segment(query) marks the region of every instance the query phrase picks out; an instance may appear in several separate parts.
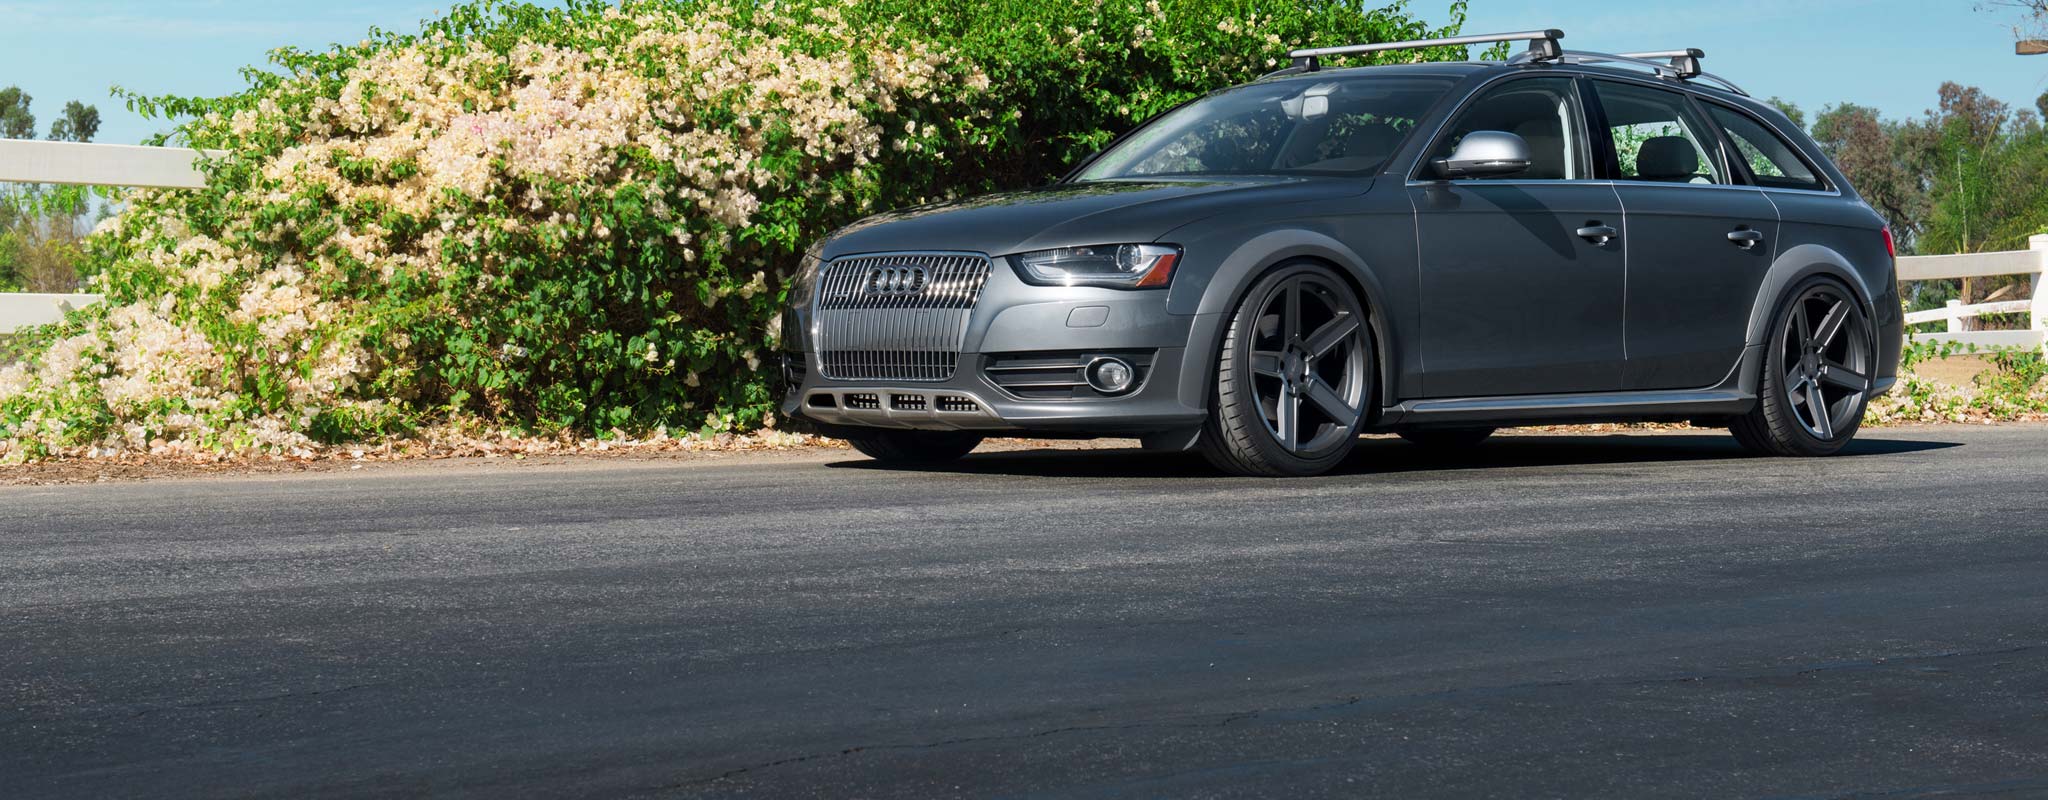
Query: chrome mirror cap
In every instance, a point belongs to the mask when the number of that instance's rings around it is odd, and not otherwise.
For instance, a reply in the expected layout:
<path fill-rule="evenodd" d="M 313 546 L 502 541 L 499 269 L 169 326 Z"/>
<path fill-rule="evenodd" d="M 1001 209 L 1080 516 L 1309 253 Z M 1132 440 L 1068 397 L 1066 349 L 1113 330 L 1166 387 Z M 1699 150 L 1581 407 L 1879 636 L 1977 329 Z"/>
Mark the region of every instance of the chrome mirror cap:
<path fill-rule="evenodd" d="M 1532 160 L 1531 150 L 1527 142 L 1516 134 L 1498 131 L 1475 131 L 1465 136 L 1450 157 L 1436 159 L 1431 162 L 1436 175 L 1446 179 L 1512 175 L 1528 170 Z"/>

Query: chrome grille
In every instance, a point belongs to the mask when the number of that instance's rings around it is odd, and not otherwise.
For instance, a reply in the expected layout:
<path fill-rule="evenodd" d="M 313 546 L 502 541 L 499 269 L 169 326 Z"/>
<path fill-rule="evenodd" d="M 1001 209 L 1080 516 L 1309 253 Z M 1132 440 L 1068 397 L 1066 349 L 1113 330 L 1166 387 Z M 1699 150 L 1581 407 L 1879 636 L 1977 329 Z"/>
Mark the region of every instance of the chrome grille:
<path fill-rule="evenodd" d="M 840 258 L 820 269 L 816 310 L 819 364 L 823 377 L 836 380 L 877 380 L 933 382 L 951 379 L 956 370 L 969 319 L 990 274 L 990 259 L 978 254 L 908 253 Z"/>

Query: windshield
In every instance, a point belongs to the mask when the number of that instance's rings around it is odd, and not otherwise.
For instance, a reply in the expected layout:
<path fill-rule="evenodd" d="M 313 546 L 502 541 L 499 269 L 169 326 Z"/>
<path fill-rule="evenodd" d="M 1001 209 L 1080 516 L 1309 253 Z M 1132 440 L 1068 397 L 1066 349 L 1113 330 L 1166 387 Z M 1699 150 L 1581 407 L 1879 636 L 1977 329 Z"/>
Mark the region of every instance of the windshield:
<path fill-rule="evenodd" d="M 1075 177 L 1080 181 L 1143 177 L 1296 174 L 1354 175 L 1376 172 L 1393 156 L 1419 119 L 1453 82 L 1447 78 L 1354 76 L 1255 84 L 1219 92 L 1162 116 L 1115 145 Z"/>

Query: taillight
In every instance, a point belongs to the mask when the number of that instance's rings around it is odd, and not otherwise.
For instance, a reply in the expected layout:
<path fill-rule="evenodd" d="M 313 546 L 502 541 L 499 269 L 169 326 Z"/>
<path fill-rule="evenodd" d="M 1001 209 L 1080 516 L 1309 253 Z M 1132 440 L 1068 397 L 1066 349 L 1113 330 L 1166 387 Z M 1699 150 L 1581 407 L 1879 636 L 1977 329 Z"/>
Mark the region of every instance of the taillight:
<path fill-rule="evenodd" d="M 1895 240 L 1892 231 L 1887 226 L 1882 229 L 1882 237 L 1889 256 L 1895 259 L 1897 257 Z"/>

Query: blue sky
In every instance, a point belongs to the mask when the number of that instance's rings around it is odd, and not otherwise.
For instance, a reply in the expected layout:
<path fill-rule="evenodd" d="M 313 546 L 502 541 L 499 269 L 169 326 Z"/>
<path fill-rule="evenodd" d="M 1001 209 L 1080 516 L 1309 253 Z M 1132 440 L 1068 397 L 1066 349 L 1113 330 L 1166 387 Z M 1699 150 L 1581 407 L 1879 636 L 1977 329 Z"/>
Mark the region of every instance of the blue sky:
<path fill-rule="evenodd" d="M 1976 12 L 1973 0 L 1642 0 L 1566 3 L 1555 0 L 1472 0 L 1471 32 L 1562 26 L 1570 47 L 1595 50 L 1658 49 L 1691 46 L 1709 51 L 1708 67 L 1764 96 L 1781 95 L 1811 110 L 1841 100 L 1873 105 L 1892 116 L 1913 116 L 1930 106 L 1943 79 L 1972 83 L 2017 106 L 2029 107 L 2048 86 L 2048 56 L 2014 57 L 2010 29 L 2014 12 Z M 164 127 L 132 115 L 107 96 L 114 83 L 148 94 L 214 95 L 239 89 L 238 67 L 262 63 L 269 48 L 287 44 L 309 47 L 360 39 L 371 26 L 408 31 L 447 3 L 388 0 L 335 0 L 320 3 L 229 0 L 0 0 L 0 86 L 19 85 L 37 99 L 34 109 L 44 129 L 66 100 L 77 99 L 99 106 L 105 119 L 99 142 L 133 143 Z M 1448 0 L 1416 0 L 1411 7 L 1436 22 Z"/>
<path fill-rule="evenodd" d="M 2031 108 L 2048 86 L 2048 56 L 2015 57 L 2012 28 L 2021 15 L 2012 9 L 1975 10 L 1983 0 L 1637 0 L 1626 2 L 1538 2 L 1534 0 L 1474 0 L 1466 32 L 1479 33 L 1555 27 L 1565 30 L 1567 48 L 1605 52 L 1659 50 L 1693 47 L 1707 51 L 1706 69 L 1734 81 L 1758 96 L 1782 96 L 1810 111 L 1844 101 L 1876 107 L 1891 117 L 1916 116 L 1936 103 L 1938 87 L 1946 80 L 1977 86 L 2019 108 Z M 1427 11 L 1431 0 L 1416 0 L 1414 8 Z"/>

